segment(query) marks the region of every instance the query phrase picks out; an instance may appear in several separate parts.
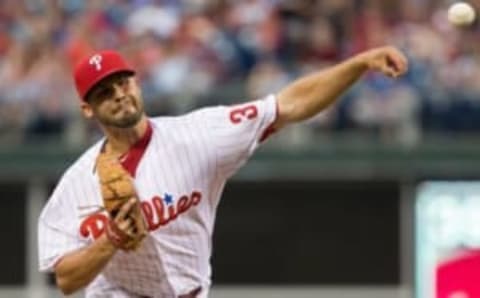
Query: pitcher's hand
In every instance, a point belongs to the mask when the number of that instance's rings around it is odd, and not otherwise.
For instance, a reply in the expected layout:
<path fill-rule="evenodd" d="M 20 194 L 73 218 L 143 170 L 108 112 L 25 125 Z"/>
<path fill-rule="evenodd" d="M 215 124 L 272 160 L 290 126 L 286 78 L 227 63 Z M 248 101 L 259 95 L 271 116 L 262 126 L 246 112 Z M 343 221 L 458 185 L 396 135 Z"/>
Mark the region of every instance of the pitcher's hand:
<path fill-rule="evenodd" d="M 405 55 L 401 51 L 394 47 L 390 46 L 384 46 L 386 47 L 375 48 L 367 51 L 363 53 L 359 54 L 358 58 L 367 66 L 369 70 L 379 71 L 389 77 L 396 78 L 404 74 L 408 69 L 408 61 Z"/>

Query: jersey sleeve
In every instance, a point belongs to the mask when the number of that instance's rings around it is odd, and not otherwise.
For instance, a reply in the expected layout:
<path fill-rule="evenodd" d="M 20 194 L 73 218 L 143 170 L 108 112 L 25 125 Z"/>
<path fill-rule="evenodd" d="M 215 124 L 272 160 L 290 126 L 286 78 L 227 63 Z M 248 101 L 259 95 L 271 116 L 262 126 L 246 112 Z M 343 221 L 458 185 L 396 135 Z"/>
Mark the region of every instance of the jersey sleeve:
<path fill-rule="evenodd" d="M 54 191 L 47 204 L 44 208 L 39 218 L 38 225 L 39 271 L 53 271 L 56 264 L 65 254 L 86 245 L 85 241 L 80 238 L 78 233 L 77 220 L 73 204 L 69 204 L 69 191 L 68 182 L 62 179 Z"/>
<path fill-rule="evenodd" d="M 221 106 L 208 109 L 205 113 L 206 121 L 210 137 L 209 146 L 211 146 L 216 157 L 218 169 L 221 173 L 227 176 L 231 176 L 245 163 L 255 150 L 273 131 L 272 126 L 277 116 L 277 104 L 275 96 L 271 95 L 263 99 L 231 106 Z"/>

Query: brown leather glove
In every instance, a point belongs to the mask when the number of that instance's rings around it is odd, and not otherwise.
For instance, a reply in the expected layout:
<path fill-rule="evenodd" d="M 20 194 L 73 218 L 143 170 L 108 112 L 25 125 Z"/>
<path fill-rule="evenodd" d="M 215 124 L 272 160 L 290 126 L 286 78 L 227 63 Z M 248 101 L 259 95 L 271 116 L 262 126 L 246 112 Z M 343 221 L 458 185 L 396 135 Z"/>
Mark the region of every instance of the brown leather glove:
<path fill-rule="evenodd" d="M 134 250 L 139 247 L 143 239 L 147 234 L 147 227 L 140 208 L 140 204 L 132 178 L 128 172 L 123 167 L 115 156 L 107 153 L 100 153 L 97 159 L 96 166 L 100 184 L 105 209 L 108 211 L 111 219 L 107 231 L 107 235 L 114 245 L 124 250 Z M 123 230 L 117 226 L 118 222 L 125 219 L 116 219 L 117 215 L 121 207 L 132 197 L 137 200 L 136 204 L 132 207 L 126 216 L 125 220 L 131 220 L 134 228 Z"/>

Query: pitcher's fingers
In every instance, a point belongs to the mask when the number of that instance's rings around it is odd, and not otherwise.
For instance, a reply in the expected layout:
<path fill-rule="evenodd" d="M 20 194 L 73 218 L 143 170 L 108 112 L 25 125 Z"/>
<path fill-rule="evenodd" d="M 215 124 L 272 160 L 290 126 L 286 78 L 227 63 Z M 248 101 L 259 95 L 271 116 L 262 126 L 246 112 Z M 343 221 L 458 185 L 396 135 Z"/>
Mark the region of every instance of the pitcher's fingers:
<path fill-rule="evenodd" d="M 394 77 L 394 73 L 395 73 L 394 69 L 393 69 L 390 67 L 386 65 L 382 65 L 380 69 L 381 72 L 385 75 L 389 77 Z"/>
<path fill-rule="evenodd" d="M 399 51 L 395 49 L 394 49 L 389 53 L 388 57 L 388 61 L 389 59 L 395 67 L 400 73 L 404 73 L 407 70 L 408 66 L 408 62 L 405 56 Z"/>
<path fill-rule="evenodd" d="M 401 64 L 402 66 L 402 70 L 404 74 L 408 69 L 408 60 L 406 56 L 402 54 L 401 53 L 399 60 L 400 59 Z"/>
<path fill-rule="evenodd" d="M 382 66 L 387 66 L 385 67 L 391 68 L 396 70 L 400 68 L 399 61 L 397 61 L 395 57 L 391 54 L 393 53 L 387 53 L 384 59 L 385 59 L 383 63 L 382 62 Z"/>
<path fill-rule="evenodd" d="M 133 226 L 134 226 L 133 220 L 129 218 L 125 218 L 127 219 L 121 220 L 120 219 L 118 223 L 116 223 L 118 228 L 122 231 L 125 231 L 129 229 Z"/>
<path fill-rule="evenodd" d="M 136 199 L 134 198 L 130 198 L 127 202 L 123 204 L 114 220 L 121 220 L 125 219 L 130 212 L 133 207 L 136 203 Z"/>
<path fill-rule="evenodd" d="M 129 237 L 133 239 L 133 238 L 137 238 L 138 237 L 135 231 L 135 227 L 133 226 L 134 227 L 129 227 L 129 229 L 127 229 L 126 233 Z"/>

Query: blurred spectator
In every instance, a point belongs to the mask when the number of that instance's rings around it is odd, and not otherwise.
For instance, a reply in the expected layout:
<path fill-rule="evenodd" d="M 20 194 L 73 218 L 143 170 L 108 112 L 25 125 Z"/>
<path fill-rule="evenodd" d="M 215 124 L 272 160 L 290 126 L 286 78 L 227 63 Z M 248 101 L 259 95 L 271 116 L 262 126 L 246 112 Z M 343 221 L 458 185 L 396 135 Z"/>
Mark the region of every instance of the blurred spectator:
<path fill-rule="evenodd" d="M 288 83 L 290 79 L 288 73 L 282 67 L 280 64 L 274 61 L 263 61 L 257 64 L 250 74 L 250 75 L 247 81 L 247 93 L 249 98 L 259 98 L 268 94 L 277 92 L 284 86 Z"/>
<path fill-rule="evenodd" d="M 227 104 L 247 98 L 253 99 L 278 90 L 298 75 L 318 70 L 366 48 L 392 43 L 402 48 L 410 57 L 410 72 L 398 83 L 369 74 L 348 93 L 343 101 L 303 128 L 315 133 L 349 131 L 364 132 L 376 135 L 380 141 L 413 145 L 431 132 L 479 132 L 480 125 L 480 48 L 478 23 L 461 30 L 451 27 L 445 20 L 448 1 L 436 0 L 417 1 L 343 0 L 244 0 L 120 0 L 102 1 L 56 0 L 28 1 L 5 0 L 0 2 L 0 140 L 18 143 L 33 139 L 74 140 L 81 144 L 96 136 L 95 130 L 79 123 L 78 101 L 71 80 L 70 69 L 80 58 L 100 48 L 117 48 L 124 52 L 137 70 L 150 115 L 179 114 L 203 105 L 214 104 Z"/>

